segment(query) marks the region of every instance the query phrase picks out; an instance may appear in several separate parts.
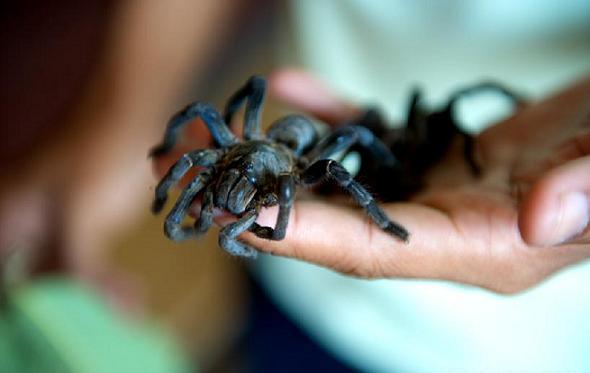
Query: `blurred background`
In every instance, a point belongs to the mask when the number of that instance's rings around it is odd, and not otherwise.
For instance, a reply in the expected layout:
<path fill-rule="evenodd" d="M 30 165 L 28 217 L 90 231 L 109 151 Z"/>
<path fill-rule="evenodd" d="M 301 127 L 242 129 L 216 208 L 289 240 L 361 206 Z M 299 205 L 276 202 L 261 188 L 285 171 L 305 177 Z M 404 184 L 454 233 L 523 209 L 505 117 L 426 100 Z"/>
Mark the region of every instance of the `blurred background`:
<path fill-rule="evenodd" d="M 231 257 L 217 248 L 217 228 L 198 241 L 175 244 L 166 239 L 162 231 L 163 218 L 150 215 L 149 208 L 156 180 L 147 153 L 160 139 L 169 116 L 190 101 L 207 100 L 219 107 L 253 73 L 266 74 L 283 65 L 306 67 L 356 103 L 379 103 L 393 120 L 402 120 L 407 94 L 414 83 L 423 83 L 433 104 L 442 101 L 454 87 L 493 76 L 537 98 L 590 70 L 590 7 L 587 1 L 535 2 L 478 1 L 469 6 L 459 1 L 427 2 L 376 1 L 369 5 L 354 0 L 312 2 L 203 0 L 46 2 L 26 0 L 2 2 L 0 16 L 0 253 L 2 273 L 0 292 L 0 371 L 147 372 L 388 371 L 423 371 L 424 365 L 395 364 L 385 348 L 373 346 L 370 341 L 404 351 L 400 340 L 422 333 L 423 337 L 409 338 L 425 355 L 411 352 L 416 361 L 429 354 L 429 332 L 421 327 L 387 335 L 378 325 L 416 322 L 399 315 L 414 313 L 412 307 L 431 309 L 438 305 L 386 300 L 393 294 L 406 301 L 411 293 L 444 302 L 438 295 L 465 289 L 405 281 L 372 282 L 350 279 L 313 266 L 277 258 L 263 258 L 255 264 Z M 466 120 L 474 132 L 495 118 L 485 104 Z M 286 110 L 270 98 L 263 120 L 267 124 Z M 578 279 L 590 279 L 588 267 L 571 275 Z M 434 356 L 430 367 L 445 366 Z M 463 301 L 482 303 L 480 295 Z"/>
<path fill-rule="evenodd" d="M 229 371 L 246 369 L 235 349 L 249 322 L 249 282 L 242 260 L 232 258 L 217 249 L 216 228 L 201 241 L 174 244 L 163 236 L 162 217 L 151 216 L 149 209 L 156 180 L 147 153 L 160 140 L 168 118 L 183 105 L 198 98 L 220 105 L 252 72 L 266 73 L 271 67 L 271 46 L 274 37 L 276 5 L 272 2 L 192 1 L 109 1 L 93 0 L 85 2 L 66 1 L 53 4 L 37 1 L 2 2 L 0 16 L 1 69 L 0 132 L 0 237 L 4 298 L 7 303 L 0 326 L 0 372 L 26 371 L 122 372 Z"/>

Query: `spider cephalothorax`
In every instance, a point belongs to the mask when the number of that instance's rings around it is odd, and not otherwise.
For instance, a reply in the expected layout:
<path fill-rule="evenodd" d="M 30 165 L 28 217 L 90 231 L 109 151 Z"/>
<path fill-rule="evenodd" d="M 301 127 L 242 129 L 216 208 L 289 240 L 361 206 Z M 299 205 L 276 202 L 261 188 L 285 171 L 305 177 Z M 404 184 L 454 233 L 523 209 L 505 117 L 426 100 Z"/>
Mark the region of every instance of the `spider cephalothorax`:
<path fill-rule="evenodd" d="M 162 209 L 167 199 L 168 190 L 185 175 L 191 167 L 201 167 L 200 171 L 184 189 L 165 221 L 165 234 L 173 240 L 182 240 L 198 236 L 208 230 L 212 223 L 214 208 L 222 209 L 237 216 L 238 220 L 223 227 L 219 234 L 219 245 L 232 255 L 245 256 L 256 256 L 256 250 L 237 239 L 238 235 L 248 230 L 265 239 L 280 240 L 285 237 L 290 210 L 294 200 L 297 186 L 309 186 L 326 179 L 333 181 L 351 194 L 354 199 L 380 228 L 404 241 L 409 240 L 409 234 L 405 228 L 389 219 L 376 203 L 372 196 L 336 161 L 329 158 L 358 144 L 386 164 L 395 163 L 392 153 L 367 128 L 359 126 L 343 126 L 320 140 L 311 121 L 300 115 L 290 115 L 275 121 L 264 135 L 260 130 L 260 114 L 265 91 L 265 79 L 255 76 L 230 98 L 223 118 L 212 105 L 201 102 L 192 103 L 174 116 L 168 124 L 163 142 L 151 152 L 153 156 L 160 156 L 172 150 L 182 126 L 198 117 L 205 123 L 213 138 L 216 148 L 195 150 L 185 154 L 174 164 L 156 187 L 153 208 L 155 214 Z M 279 210 L 275 228 L 260 226 L 255 222 L 261 208 L 279 204 Z M 236 138 L 227 125 L 246 100 L 243 140 Z M 199 196 L 203 196 L 200 214 L 193 226 L 182 225 L 191 204 Z"/>

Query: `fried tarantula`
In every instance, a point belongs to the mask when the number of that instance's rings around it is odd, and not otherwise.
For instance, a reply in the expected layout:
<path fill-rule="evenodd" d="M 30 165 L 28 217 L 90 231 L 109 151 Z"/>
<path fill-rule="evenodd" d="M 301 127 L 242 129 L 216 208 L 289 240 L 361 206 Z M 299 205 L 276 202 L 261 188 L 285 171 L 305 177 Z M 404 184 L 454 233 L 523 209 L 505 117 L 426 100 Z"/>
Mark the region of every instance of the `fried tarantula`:
<path fill-rule="evenodd" d="M 175 144 L 182 126 L 199 117 L 211 133 L 216 148 L 194 150 L 183 155 L 169 170 L 156 187 L 152 210 L 155 214 L 161 211 L 167 199 L 169 189 L 183 177 L 191 167 L 200 167 L 198 173 L 184 189 L 165 221 L 164 228 L 165 234 L 174 241 L 178 241 L 196 237 L 206 232 L 212 224 L 214 208 L 222 209 L 237 216 L 238 220 L 223 227 L 219 234 L 219 245 L 230 254 L 245 257 L 255 257 L 258 251 L 236 238 L 247 230 L 262 238 L 281 241 L 285 236 L 290 212 L 295 196 L 296 186 L 311 186 L 325 179 L 332 181 L 348 192 L 381 229 L 403 241 L 408 241 L 409 233 L 404 227 L 390 220 L 379 207 L 370 193 L 352 177 L 346 169 L 331 157 L 358 144 L 385 164 L 392 164 L 397 162 L 388 148 L 365 127 L 352 125 L 339 128 L 319 141 L 315 127 L 309 119 L 300 115 L 291 115 L 280 118 L 271 125 L 264 136 L 261 131 L 260 117 L 266 86 L 265 80 L 255 75 L 228 100 L 223 119 L 212 105 L 202 102 L 192 103 L 172 117 L 167 126 L 162 144 L 152 150 L 151 155 L 157 157 L 169 152 Z M 279 204 L 279 209 L 275 228 L 261 226 L 255 222 L 261 208 Z M 246 102 L 244 121 L 243 140 L 237 139 L 228 127 L 234 115 L 242 106 Z M 182 225 L 192 203 L 200 195 L 202 199 L 200 215 L 193 226 Z"/>
<path fill-rule="evenodd" d="M 498 83 L 486 81 L 459 90 L 453 93 L 442 108 L 434 110 L 427 109 L 421 102 L 421 93 L 417 88 L 412 92 L 405 125 L 395 128 L 388 126 L 379 111 L 374 108 L 367 109 L 363 115 L 353 123 L 368 129 L 387 146 L 398 161 L 386 164 L 362 147 L 354 146 L 348 150 L 358 152 L 361 158 L 360 169 L 356 176 L 357 180 L 370 187 L 375 197 L 382 201 L 395 201 L 404 200 L 423 189 L 425 174 L 444 157 L 457 137 L 463 137 L 463 151 L 466 162 L 474 176 L 481 175 L 481 168 L 476 159 L 474 152 L 474 137 L 463 130 L 458 123 L 455 113 L 456 106 L 463 97 L 484 92 L 495 92 L 505 97 L 516 107 L 524 105 L 526 101 L 518 94 Z M 322 191 L 330 193 L 335 191 L 326 189 Z"/>

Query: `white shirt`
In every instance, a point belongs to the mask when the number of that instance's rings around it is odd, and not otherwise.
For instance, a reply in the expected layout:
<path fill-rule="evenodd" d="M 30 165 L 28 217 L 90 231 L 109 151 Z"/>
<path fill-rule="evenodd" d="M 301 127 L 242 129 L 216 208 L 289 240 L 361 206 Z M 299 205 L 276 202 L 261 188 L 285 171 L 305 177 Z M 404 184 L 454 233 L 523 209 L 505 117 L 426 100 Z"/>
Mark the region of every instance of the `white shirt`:
<path fill-rule="evenodd" d="M 469 286 L 439 281 L 413 280 L 387 280 L 369 281 L 346 277 L 327 269 L 289 259 L 265 256 L 256 263 L 258 275 L 277 304 L 316 341 L 353 366 L 371 372 L 590 372 L 590 261 L 563 270 L 534 288 L 516 296 L 504 296 Z M 402 119 L 409 90 L 418 81 L 432 103 L 442 102 L 452 89 L 491 77 L 538 98 L 590 71 L 590 1 L 509 0 L 452 1 L 415 1 L 308 0 L 291 2 L 291 31 L 281 57 L 284 64 L 300 63 L 356 103 L 380 103 L 393 119 Z M 478 130 L 480 121 L 470 129 Z"/>

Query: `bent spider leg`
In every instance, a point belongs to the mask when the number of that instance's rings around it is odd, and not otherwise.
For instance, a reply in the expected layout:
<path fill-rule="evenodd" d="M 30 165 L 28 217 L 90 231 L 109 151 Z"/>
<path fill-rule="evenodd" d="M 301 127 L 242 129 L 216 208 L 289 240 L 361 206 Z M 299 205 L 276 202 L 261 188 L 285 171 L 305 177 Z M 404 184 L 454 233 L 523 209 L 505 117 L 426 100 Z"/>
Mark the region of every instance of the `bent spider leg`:
<path fill-rule="evenodd" d="M 164 230 L 167 237 L 174 241 L 181 241 L 189 238 L 198 236 L 201 232 L 197 232 L 195 228 L 191 226 L 181 226 L 182 222 L 186 216 L 190 205 L 196 196 L 210 180 L 212 176 L 210 172 L 206 171 L 201 171 L 186 187 L 181 194 L 172 210 L 165 219 Z"/>
<path fill-rule="evenodd" d="M 409 242 L 410 233 L 401 225 L 389 219 L 377 204 L 373 197 L 366 189 L 356 182 L 344 167 L 334 160 L 319 160 L 306 169 L 302 175 L 301 179 L 304 185 L 309 185 L 314 184 L 320 181 L 325 177 L 334 181 L 340 186 L 350 193 L 353 198 L 365 211 L 374 222 L 384 231 L 395 236 L 405 242 Z"/>
<path fill-rule="evenodd" d="M 453 93 L 450 98 L 447 106 L 453 106 L 457 100 L 459 100 L 462 96 L 475 94 L 479 93 L 483 91 L 495 91 L 501 94 L 511 101 L 516 106 L 520 106 L 526 104 L 527 101 L 524 96 L 510 89 L 499 83 L 491 81 L 486 81 L 464 88 L 458 90 Z"/>
<path fill-rule="evenodd" d="M 349 125 L 335 129 L 328 137 L 327 135 L 309 154 L 309 158 L 313 161 L 330 158 L 340 152 L 348 150 L 354 145 L 359 145 L 370 151 L 376 161 L 386 166 L 390 167 L 396 164 L 397 160 L 389 148 L 366 127 L 355 125 Z"/>
<path fill-rule="evenodd" d="M 262 137 L 261 133 L 260 120 L 262 104 L 264 99 L 266 87 L 266 83 L 265 79 L 259 76 L 252 76 L 243 87 L 238 90 L 228 101 L 227 105 L 224 112 L 224 119 L 227 124 L 230 125 L 234 115 L 240 108 L 245 100 L 247 99 L 244 122 L 244 131 L 243 136 L 245 140 L 258 139 Z"/>
<path fill-rule="evenodd" d="M 460 99 L 465 96 L 487 91 L 497 92 L 501 94 L 511 101 L 514 106 L 523 106 L 526 102 L 523 96 L 498 83 L 490 81 L 486 81 L 455 91 L 451 96 L 445 108 L 438 113 L 432 115 L 439 115 L 445 118 L 447 122 L 454 127 L 454 131 L 460 134 L 464 139 L 464 146 L 463 148 L 464 156 L 473 175 L 477 176 L 481 175 L 481 167 L 475 158 L 474 150 L 475 148 L 475 140 L 473 136 L 459 127 L 453 113 L 455 106 Z"/>
<path fill-rule="evenodd" d="M 291 174 L 281 174 L 279 177 L 279 210 L 274 229 L 270 227 L 261 226 L 257 223 L 253 223 L 249 230 L 257 236 L 261 238 L 275 240 L 281 240 L 285 237 L 289 219 L 290 212 L 294 201 L 296 188 L 294 179 Z"/>
<path fill-rule="evenodd" d="M 214 195 L 213 186 L 211 185 L 204 190 L 200 214 L 194 225 L 195 233 L 198 235 L 204 234 L 212 226 L 213 222 Z"/>
<path fill-rule="evenodd" d="M 220 115 L 214 107 L 210 104 L 202 102 L 195 102 L 187 106 L 182 110 L 176 114 L 169 120 L 162 143 L 150 151 L 150 156 L 160 156 L 169 152 L 174 146 L 177 140 L 180 131 L 185 124 L 189 123 L 192 119 L 199 118 L 203 120 L 218 147 L 227 147 L 234 144 L 238 141 L 234 135 L 223 121 Z"/>
<path fill-rule="evenodd" d="M 422 92 L 418 87 L 414 87 L 411 92 L 407 111 L 406 124 L 405 126 L 406 130 L 409 134 L 408 136 L 414 139 L 421 139 L 425 137 L 427 130 L 425 127 L 425 115 L 424 111 L 421 107 L 420 104 Z"/>
<path fill-rule="evenodd" d="M 257 251 L 244 243 L 237 240 L 237 236 L 249 229 L 255 221 L 258 215 L 257 210 L 251 210 L 242 215 L 238 220 L 223 227 L 219 233 L 219 246 L 231 255 L 245 257 L 249 257 L 253 258 L 257 256 Z"/>
<path fill-rule="evenodd" d="M 196 150 L 185 154 L 172 166 L 158 184 L 155 190 L 155 197 L 152 206 L 152 211 L 155 215 L 160 212 L 168 198 L 168 190 L 181 179 L 188 171 L 192 167 L 199 167 L 197 166 L 208 167 L 214 165 L 220 154 L 218 151 L 210 149 L 203 149 L 201 150 Z"/>

